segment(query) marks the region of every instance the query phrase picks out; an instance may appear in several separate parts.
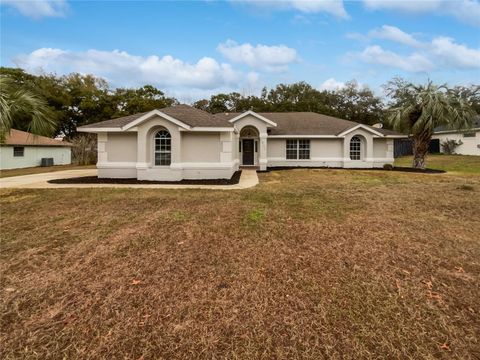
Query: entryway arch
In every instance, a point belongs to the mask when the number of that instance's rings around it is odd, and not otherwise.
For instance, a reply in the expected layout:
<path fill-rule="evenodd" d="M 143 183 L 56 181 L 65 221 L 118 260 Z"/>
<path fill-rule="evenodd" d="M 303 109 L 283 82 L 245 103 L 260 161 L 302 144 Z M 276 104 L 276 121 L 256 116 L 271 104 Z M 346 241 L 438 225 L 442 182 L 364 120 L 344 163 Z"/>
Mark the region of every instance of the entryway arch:
<path fill-rule="evenodd" d="M 247 125 L 240 130 L 239 147 L 239 152 L 240 164 L 243 166 L 258 166 L 259 162 L 259 132 L 257 128 L 251 125 Z"/>

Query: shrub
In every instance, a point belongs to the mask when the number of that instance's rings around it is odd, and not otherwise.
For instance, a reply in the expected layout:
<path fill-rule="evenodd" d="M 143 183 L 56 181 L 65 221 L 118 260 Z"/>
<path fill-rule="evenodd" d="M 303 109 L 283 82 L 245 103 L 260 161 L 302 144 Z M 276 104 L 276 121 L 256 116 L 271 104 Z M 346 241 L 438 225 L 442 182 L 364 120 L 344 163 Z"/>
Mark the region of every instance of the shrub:
<path fill-rule="evenodd" d="M 383 167 L 384 170 L 393 170 L 393 168 L 394 168 L 392 164 L 384 164 Z"/>
<path fill-rule="evenodd" d="M 441 146 L 444 153 L 447 154 L 455 154 L 455 149 L 459 146 L 463 144 L 464 143 L 460 140 L 447 139 L 447 140 L 441 142 Z"/>

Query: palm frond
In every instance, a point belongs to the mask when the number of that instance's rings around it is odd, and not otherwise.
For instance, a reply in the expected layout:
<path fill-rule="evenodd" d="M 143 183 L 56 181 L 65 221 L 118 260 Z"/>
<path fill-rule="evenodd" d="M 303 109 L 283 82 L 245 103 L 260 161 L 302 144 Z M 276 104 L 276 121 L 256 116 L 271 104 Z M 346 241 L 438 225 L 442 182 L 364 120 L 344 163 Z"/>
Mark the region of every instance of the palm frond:
<path fill-rule="evenodd" d="M 55 117 L 49 107 L 45 100 L 33 92 L 18 86 L 9 78 L 4 76 L 0 76 L 0 140 L 4 139 L 6 133 L 8 133 L 13 126 L 15 117 L 21 115 L 26 115 L 30 117 L 30 122 L 28 127 L 28 131 L 40 135 L 51 135 L 56 125 Z"/>

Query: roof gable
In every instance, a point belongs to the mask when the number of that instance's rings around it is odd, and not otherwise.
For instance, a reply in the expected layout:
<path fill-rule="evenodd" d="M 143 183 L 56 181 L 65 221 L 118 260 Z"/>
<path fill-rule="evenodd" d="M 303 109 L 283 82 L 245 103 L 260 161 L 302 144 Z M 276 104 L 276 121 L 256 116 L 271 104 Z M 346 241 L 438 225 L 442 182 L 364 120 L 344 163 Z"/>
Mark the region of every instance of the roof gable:
<path fill-rule="evenodd" d="M 340 137 L 345 136 L 345 135 L 358 129 L 362 129 L 375 135 L 382 137 L 384 136 L 383 134 L 372 127 L 363 124 L 359 124 L 355 126 L 347 129 L 344 131 L 336 135 Z"/>
<path fill-rule="evenodd" d="M 77 130 L 89 132 L 134 131 L 133 127 L 153 116 L 160 116 L 178 125 L 185 131 L 225 131 L 229 129 L 234 129 L 233 124 L 237 121 L 249 115 L 254 117 L 268 124 L 268 134 L 275 137 L 288 136 L 315 136 L 338 137 L 348 133 L 360 127 L 379 137 L 403 137 L 405 136 L 391 130 L 375 128 L 355 122 L 313 112 L 265 112 L 257 113 L 253 111 L 248 111 L 241 113 L 222 113 L 212 114 L 188 105 L 175 105 L 169 107 L 100 122 L 80 127 Z"/>
<path fill-rule="evenodd" d="M 156 109 L 147 113 L 128 123 L 121 128 L 124 131 L 129 129 L 135 126 L 137 126 L 155 116 L 158 116 L 164 118 L 164 119 L 173 123 L 185 129 L 191 129 L 191 126 L 169 115 L 168 115 L 161 111 Z"/>
<path fill-rule="evenodd" d="M 277 126 L 277 124 L 269 119 L 253 111 L 249 110 L 227 121 L 231 122 L 229 123 L 234 123 L 239 120 L 249 115 L 254 117 L 272 126 Z"/>
<path fill-rule="evenodd" d="M 188 105 L 175 105 L 159 109 L 155 109 L 151 111 L 127 116 L 108 120 L 79 127 L 79 131 L 93 132 L 112 131 L 126 131 L 154 116 L 159 116 L 176 124 L 186 130 L 192 130 L 196 128 L 233 128 L 232 124 L 222 117 L 218 117 L 205 111 L 193 107 Z"/>

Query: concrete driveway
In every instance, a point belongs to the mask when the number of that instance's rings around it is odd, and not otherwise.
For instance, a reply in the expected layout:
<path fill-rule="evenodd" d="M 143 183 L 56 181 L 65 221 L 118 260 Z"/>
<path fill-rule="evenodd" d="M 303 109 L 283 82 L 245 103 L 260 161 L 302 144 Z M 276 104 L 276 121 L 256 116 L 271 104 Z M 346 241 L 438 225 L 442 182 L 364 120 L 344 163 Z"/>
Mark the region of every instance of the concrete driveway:
<path fill-rule="evenodd" d="M 51 172 L 34 174 L 1 178 L 0 179 L 0 188 L 42 188 L 57 187 L 56 184 L 49 184 L 47 181 L 55 179 L 70 178 L 74 177 L 91 176 L 97 176 L 97 169 L 80 169 L 78 170 L 71 170 L 55 171 Z"/>
<path fill-rule="evenodd" d="M 97 176 L 97 169 L 82 169 L 80 170 L 69 170 L 37 174 L 0 178 L 0 189 L 13 188 L 31 188 L 35 189 L 58 188 L 135 188 L 178 189 L 208 189 L 225 190 L 244 189 L 252 187 L 258 184 L 258 177 L 255 170 L 242 170 L 241 178 L 238 184 L 230 185 L 206 185 L 200 184 L 196 185 L 178 184 L 56 184 L 48 183 L 49 180 L 67 178 L 89 176 Z"/>

